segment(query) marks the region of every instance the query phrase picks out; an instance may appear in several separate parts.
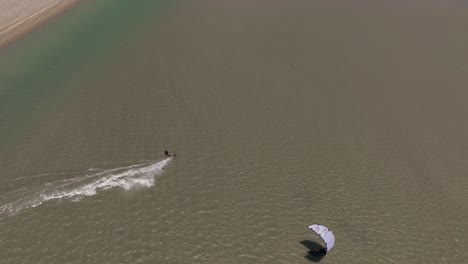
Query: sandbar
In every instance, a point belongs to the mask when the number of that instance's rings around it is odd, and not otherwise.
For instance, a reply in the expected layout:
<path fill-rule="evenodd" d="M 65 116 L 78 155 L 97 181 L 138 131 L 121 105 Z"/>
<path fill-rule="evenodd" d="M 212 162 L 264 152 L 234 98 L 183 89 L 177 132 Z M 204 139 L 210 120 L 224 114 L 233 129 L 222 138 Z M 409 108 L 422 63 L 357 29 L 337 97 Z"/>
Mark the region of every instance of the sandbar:
<path fill-rule="evenodd" d="M 68 9 L 78 2 L 80 0 L 0 0 L 0 48 L 12 42 L 20 37 L 37 28 L 54 17 Z"/>

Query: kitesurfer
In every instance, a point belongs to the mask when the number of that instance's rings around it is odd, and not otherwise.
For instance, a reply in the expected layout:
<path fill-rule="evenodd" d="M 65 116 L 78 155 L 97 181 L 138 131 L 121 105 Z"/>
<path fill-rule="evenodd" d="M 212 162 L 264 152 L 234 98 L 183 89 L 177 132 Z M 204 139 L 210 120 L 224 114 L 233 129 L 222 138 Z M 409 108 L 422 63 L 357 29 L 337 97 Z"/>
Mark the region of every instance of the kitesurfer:
<path fill-rule="evenodd" d="M 170 154 L 167 149 L 166 151 L 165 149 L 164 153 L 166 157 L 174 157 L 177 155 L 175 154 Z"/>

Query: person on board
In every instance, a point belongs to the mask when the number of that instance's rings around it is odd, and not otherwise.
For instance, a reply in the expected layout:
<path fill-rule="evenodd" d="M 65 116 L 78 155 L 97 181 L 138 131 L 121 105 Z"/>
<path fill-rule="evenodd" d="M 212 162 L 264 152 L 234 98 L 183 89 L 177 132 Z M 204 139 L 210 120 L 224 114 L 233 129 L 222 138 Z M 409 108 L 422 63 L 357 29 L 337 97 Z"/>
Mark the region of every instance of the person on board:
<path fill-rule="evenodd" d="M 166 151 L 165 149 L 164 153 L 166 157 L 174 157 L 177 155 L 175 154 L 170 154 L 167 149 Z"/>

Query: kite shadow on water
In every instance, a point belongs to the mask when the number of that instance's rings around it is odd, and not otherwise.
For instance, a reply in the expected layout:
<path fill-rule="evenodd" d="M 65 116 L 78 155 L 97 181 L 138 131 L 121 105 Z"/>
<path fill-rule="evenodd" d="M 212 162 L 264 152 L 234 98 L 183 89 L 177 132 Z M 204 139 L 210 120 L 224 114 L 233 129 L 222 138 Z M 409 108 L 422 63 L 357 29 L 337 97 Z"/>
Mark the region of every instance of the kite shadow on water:
<path fill-rule="evenodd" d="M 309 250 L 304 258 L 314 262 L 319 262 L 326 254 L 325 248 L 321 244 L 308 240 L 304 240 L 299 242 Z"/>

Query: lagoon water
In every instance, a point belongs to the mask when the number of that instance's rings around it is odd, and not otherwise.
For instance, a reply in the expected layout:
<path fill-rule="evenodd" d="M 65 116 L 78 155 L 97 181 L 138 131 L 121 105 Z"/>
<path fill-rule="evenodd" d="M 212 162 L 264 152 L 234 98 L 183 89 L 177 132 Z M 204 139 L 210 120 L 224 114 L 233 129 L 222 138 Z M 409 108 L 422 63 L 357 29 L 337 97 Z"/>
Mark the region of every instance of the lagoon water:
<path fill-rule="evenodd" d="M 440 3 L 429 1 L 253 1 L 203 0 L 157 1 L 89 0 L 0 52 L 0 263 L 311 263 L 306 247 L 320 241 L 306 226 L 316 222 L 330 227 L 336 235 L 336 246 L 320 263 L 463 263 L 467 260 L 468 172 L 468 104 L 467 7 L 455 1 Z M 173 163 L 162 156 L 165 148 L 178 154 Z"/>

